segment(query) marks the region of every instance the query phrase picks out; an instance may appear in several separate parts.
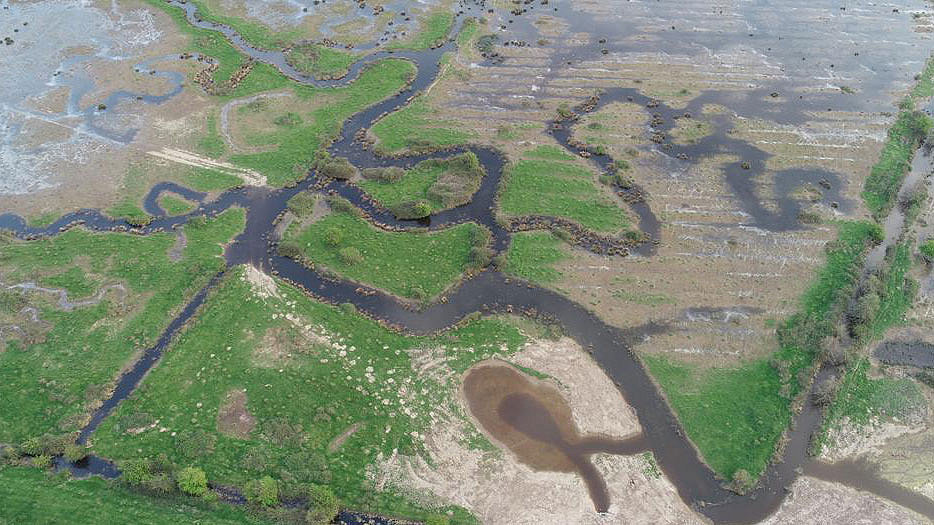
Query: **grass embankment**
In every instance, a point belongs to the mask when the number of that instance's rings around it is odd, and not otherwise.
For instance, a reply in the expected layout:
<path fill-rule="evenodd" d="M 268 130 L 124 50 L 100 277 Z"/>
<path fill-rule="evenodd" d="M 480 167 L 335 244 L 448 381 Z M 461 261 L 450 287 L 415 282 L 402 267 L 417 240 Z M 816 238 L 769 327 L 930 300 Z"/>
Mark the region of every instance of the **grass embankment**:
<path fill-rule="evenodd" d="M 500 210 L 505 216 L 543 215 L 567 218 L 589 229 L 601 232 L 615 232 L 623 229 L 631 223 L 619 205 L 611 200 L 596 183 L 594 175 L 587 169 L 573 162 L 560 160 L 557 151 L 539 149 L 531 156 L 539 158 L 525 158 L 508 166 L 504 174 L 499 199 Z M 552 160 L 542 160 L 541 155 L 550 156 Z"/>
<path fill-rule="evenodd" d="M 136 352 L 153 344 L 173 316 L 213 275 L 224 267 L 221 244 L 227 242 L 244 227 L 243 210 L 230 210 L 208 222 L 184 227 L 188 242 L 180 260 L 174 263 L 167 255 L 177 240 L 171 233 L 155 234 L 145 237 L 116 233 L 99 234 L 76 228 L 51 239 L 26 242 L 6 241 L 0 248 L 0 265 L 5 285 L 38 279 L 43 284 L 65 287 L 74 297 L 89 296 L 105 284 L 121 283 L 128 289 L 125 302 L 118 291 L 109 292 L 99 304 L 63 311 L 57 306 L 57 295 L 30 293 L 23 298 L 16 292 L 5 292 L 3 322 L 19 325 L 26 331 L 26 338 L 6 341 L 6 350 L 0 353 L 0 442 L 16 443 L 41 434 L 77 431 L 89 411 L 107 394 L 107 388 Z M 36 306 L 41 323 L 35 323 L 19 310 L 25 306 Z"/>
<path fill-rule="evenodd" d="M 218 524 L 236 524 L 271 523 L 249 515 L 241 508 L 223 504 L 206 504 L 194 498 L 170 498 L 152 497 L 129 490 L 117 484 L 95 477 L 83 480 L 73 480 L 31 468 L 2 468 L 0 475 L 0 523 L 18 524 L 33 523 L 93 523 L 103 525 L 119 525 L 130 523 L 171 525 L 179 523 Z"/>
<path fill-rule="evenodd" d="M 866 181 L 864 190 L 861 195 L 867 207 L 876 219 L 880 220 L 887 215 L 894 205 L 902 181 L 909 171 L 914 153 L 931 128 L 931 120 L 921 112 L 909 109 L 900 110 L 897 120 L 890 129 L 879 160 L 873 167 Z"/>
<path fill-rule="evenodd" d="M 448 10 L 433 13 L 424 19 L 421 25 L 420 31 L 414 35 L 411 39 L 395 41 L 386 46 L 387 49 L 408 49 L 421 50 L 442 45 L 450 32 L 454 22 L 454 14 Z"/>
<path fill-rule="evenodd" d="M 316 97 L 328 97 L 328 103 L 297 114 L 299 118 L 294 126 L 278 126 L 277 130 L 250 141 L 256 146 L 270 146 L 275 150 L 257 153 L 231 155 L 230 160 L 234 163 L 264 174 L 271 185 L 280 186 L 303 177 L 313 161 L 316 153 L 337 137 L 343 122 L 353 114 L 397 92 L 405 86 L 415 73 L 414 65 L 409 61 L 397 59 L 387 59 L 373 64 L 366 68 L 355 82 L 346 87 L 329 89 L 295 85 L 294 93 L 301 100 L 313 101 Z"/>
<path fill-rule="evenodd" d="M 391 210 L 400 207 L 410 208 L 419 201 L 429 204 L 431 214 L 468 203 L 479 188 L 485 173 L 475 154 L 469 152 L 449 159 L 429 160 L 423 161 L 407 172 L 397 181 L 386 178 L 367 178 L 371 170 L 363 170 L 365 180 L 358 184 L 363 189 L 383 206 Z"/>
<path fill-rule="evenodd" d="M 439 294 L 459 279 L 472 265 L 472 248 L 479 243 L 485 246 L 488 235 L 485 229 L 470 222 L 434 233 L 388 232 L 375 228 L 354 214 L 341 212 L 331 214 L 300 231 L 290 228 L 282 247 L 295 245 L 303 258 L 314 264 L 323 266 L 347 278 L 383 289 L 403 297 L 424 300 Z"/>
<path fill-rule="evenodd" d="M 559 280 L 562 274 L 557 270 L 553 268 L 554 264 L 566 258 L 567 254 L 563 251 L 563 242 L 549 232 L 523 232 L 513 234 L 506 257 L 505 272 L 535 283 L 546 284 Z"/>
<path fill-rule="evenodd" d="M 419 95 L 406 105 L 376 122 L 371 128 L 371 132 L 378 140 L 376 151 L 382 154 L 393 154 L 408 150 L 415 152 L 421 152 L 451 146 L 464 144 L 474 137 L 473 133 L 457 129 L 455 123 L 443 119 L 441 112 L 430 105 L 424 96 Z"/>
<path fill-rule="evenodd" d="M 196 204 L 188 200 L 170 195 L 165 195 L 160 198 L 160 205 L 168 215 L 181 215 L 190 212 L 196 208 Z"/>
<path fill-rule="evenodd" d="M 340 78 L 347 74 L 349 67 L 359 58 L 354 54 L 314 43 L 306 43 L 292 47 L 286 55 L 286 60 L 290 65 L 298 70 L 311 75 L 317 79 L 323 79 Z"/>
<path fill-rule="evenodd" d="M 826 262 L 802 299 L 799 311 L 779 328 L 780 349 L 768 360 L 751 361 L 735 368 L 696 370 L 666 357 L 643 356 L 645 363 L 662 388 L 689 436 L 713 470 L 726 479 L 736 480 L 745 485 L 759 477 L 767 465 L 781 436 L 791 419 L 791 401 L 801 392 L 803 376 L 799 374 L 808 371 L 819 355 L 821 341 L 832 333 L 858 278 L 867 247 L 881 240 L 882 234 L 878 225 L 864 222 L 843 222 L 838 225 L 838 239 L 828 246 Z"/>
<path fill-rule="evenodd" d="M 459 425 L 455 382 L 451 378 L 474 363 L 494 355 L 507 355 L 519 349 L 525 340 L 516 328 L 501 320 L 479 320 L 437 337 L 406 337 L 346 309 L 315 302 L 297 290 L 280 282 L 277 289 L 281 298 L 255 296 L 240 271 L 234 271 L 210 295 L 202 311 L 131 398 L 124 401 L 93 437 L 97 452 L 109 458 L 125 459 L 166 454 L 175 464 L 202 467 L 212 482 L 240 485 L 268 474 L 280 482 L 280 494 L 292 493 L 297 485 L 310 482 L 329 484 L 346 507 L 417 518 L 425 516 L 425 509 L 394 493 L 374 491 L 367 474 L 380 457 L 421 452 L 420 436 L 438 424 Z M 252 423 L 222 432 L 218 417 L 230 392 L 245 391 L 244 414 Z M 159 420 L 155 428 L 136 434 L 127 432 Z M 355 425 L 356 431 L 339 444 L 334 439 Z M 471 522 L 463 511 L 456 511 L 454 522 Z M 411 353 L 421 356 L 416 367 Z"/>

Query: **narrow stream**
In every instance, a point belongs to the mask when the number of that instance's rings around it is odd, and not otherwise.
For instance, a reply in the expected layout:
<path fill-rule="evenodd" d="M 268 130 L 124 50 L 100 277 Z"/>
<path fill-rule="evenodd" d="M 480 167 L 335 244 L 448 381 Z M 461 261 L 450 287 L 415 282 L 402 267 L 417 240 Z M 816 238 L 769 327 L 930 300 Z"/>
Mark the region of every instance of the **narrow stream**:
<path fill-rule="evenodd" d="M 632 453 L 647 448 L 686 503 L 718 523 L 754 523 L 771 514 L 783 500 L 807 459 L 808 440 L 821 421 L 821 411 L 808 404 L 795 418 L 780 462 L 770 465 L 758 488 L 742 497 L 725 489 L 714 473 L 705 465 L 629 344 L 643 333 L 611 327 L 581 305 L 560 294 L 487 270 L 465 281 L 442 301 L 416 312 L 394 297 L 352 282 L 327 278 L 291 259 L 277 255 L 270 235 L 288 200 L 298 192 L 334 190 L 365 211 L 374 225 L 406 228 L 424 226 L 414 221 L 400 221 L 368 200 L 360 189 L 341 181 L 324 181 L 312 172 L 291 189 L 241 188 L 225 192 L 212 202 L 203 202 L 207 196 L 167 182 L 153 187 L 145 198 L 146 210 L 159 216 L 143 227 L 107 217 L 96 210 L 83 210 L 65 215 L 48 227 L 30 228 L 21 217 L 10 214 L 0 216 L 0 228 L 11 230 L 23 240 L 52 236 L 78 225 L 97 231 L 132 231 L 143 235 L 175 229 L 195 217 L 214 215 L 234 205 L 247 209 L 247 227 L 226 252 L 228 265 L 249 263 L 292 282 L 314 296 L 331 303 L 352 303 L 363 313 L 411 333 L 428 333 L 449 327 L 475 311 L 485 314 L 518 311 L 559 321 L 569 335 L 590 352 L 636 412 L 644 433 L 637 443 L 621 445 L 612 453 Z M 346 157 L 358 167 L 410 166 L 421 160 L 471 151 L 478 155 L 487 173 L 472 203 L 431 216 L 430 229 L 442 229 L 464 221 L 475 221 L 491 229 L 495 251 L 506 250 L 511 235 L 494 218 L 494 198 L 506 162 L 502 153 L 486 147 L 466 146 L 442 153 L 394 159 L 382 158 L 355 141 L 358 132 L 369 128 L 382 114 L 399 109 L 410 95 L 423 91 L 437 78 L 442 53 L 454 50 L 454 41 L 429 51 L 376 52 L 357 62 L 343 80 L 315 81 L 288 66 L 281 52 L 254 49 L 230 28 L 198 20 L 194 5 L 174 1 L 193 25 L 222 32 L 240 50 L 257 60 L 272 64 L 296 81 L 322 87 L 351 84 L 367 64 L 389 56 L 411 60 L 418 70 L 408 89 L 350 117 L 329 152 Z M 751 144 L 730 136 L 731 126 L 726 118 L 716 123 L 714 133 L 687 147 L 668 143 L 663 150 L 678 162 L 695 163 L 706 157 L 727 152 L 744 160 L 725 166 L 726 180 L 736 199 L 760 228 L 778 231 L 798 228 L 799 204 L 791 192 L 803 182 L 827 182 L 823 200 L 845 208 L 839 176 L 823 170 L 782 170 L 776 176 L 777 211 L 765 206 L 757 191 L 756 175 L 764 172 L 768 154 Z M 599 510 L 607 506 L 588 456 L 610 445 L 591 440 L 576 444 L 552 433 L 555 420 L 535 399 L 519 396 L 505 398 L 497 409 L 501 417 L 526 433 L 563 450 L 586 481 Z M 84 444 L 103 419 L 136 388 L 182 326 L 191 318 L 221 275 L 217 275 L 187 304 L 158 340 L 120 379 L 113 394 L 96 412 L 77 440 Z M 705 92 L 690 102 L 686 109 L 673 110 L 632 88 L 615 88 L 577 109 L 583 113 L 615 101 L 630 101 L 646 106 L 649 114 L 659 116 L 651 128 L 665 134 L 685 112 L 698 114 L 704 104 L 717 104 L 758 114 L 753 99 L 737 99 L 720 92 Z M 176 217 L 164 217 L 157 201 L 164 192 L 177 193 L 200 204 L 193 212 Z M 632 205 L 644 233 L 657 238 L 660 223 L 644 199 Z M 93 457 L 84 465 L 68 465 L 76 472 L 116 476 L 114 465 Z M 549 123 L 558 142 L 577 155 L 568 121 Z M 605 170 L 614 160 L 607 155 L 592 155 L 594 165 Z M 783 116 L 787 120 L 803 119 L 807 103 Z M 650 257 L 654 251 L 650 242 L 632 248 L 636 252 Z M 934 518 L 930 508 L 911 502 L 907 506 Z M 857 481 L 841 467 L 840 482 L 852 485 Z M 903 498 L 898 493 L 866 486 L 884 497 Z M 816 383 L 836 370 L 827 367 L 819 371 Z"/>

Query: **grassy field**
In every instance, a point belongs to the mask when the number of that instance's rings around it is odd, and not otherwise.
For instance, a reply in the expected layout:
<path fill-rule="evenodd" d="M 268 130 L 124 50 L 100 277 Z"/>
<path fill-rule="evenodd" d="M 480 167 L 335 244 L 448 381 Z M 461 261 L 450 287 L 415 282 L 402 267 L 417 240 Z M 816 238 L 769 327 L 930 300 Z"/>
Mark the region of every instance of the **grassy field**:
<path fill-rule="evenodd" d="M 371 132 L 378 138 L 377 151 L 384 154 L 398 153 L 405 150 L 421 151 L 464 144 L 474 137 L 472 133 L 456 129 L 454 123 L 443 119 L 441 112 L 431 107 L 423 96 L 419 96 L 403 107 L 379 120 L 371 128 Z"/>
<path fill-rule="evenodd" d="M 226 152 L 227 148 L 226 144 L 218 131 L 217 113 L 211 112 L 208 116 L 206 122 L 207 131 L 206 135 L 198 139 L 197 144 L 197 150 L 201 153 L 211 158 L 219 158 Z"/>
<path fill-rule="evenodd" d="M 589 229 L 602 232 L 616 232 L 630 225 L 626 213 L 596 185 L 593 174 L 588 170 L 574 163 L 553 160 L 523 159 L 508 166 L 504 175 L 500 196 L 500 209 L 506 216 L 545 215 L 567 218 L 574 221 Z M 557 159 L 557 151 L 537 151 L 536 156 L 549 155 Z"/>
<path fill-rule="evenodd" d="M 384 289 L 400 296 L 422 300 L 435 296 L 455 282 L 470 266 L 470 255 L 473 239 L 484 230 L 472 223 L 456 226 L 436 233 L 386 232 L 369 225 L 365 220 L 346 213 L 333 213 L 299 232 L 292 228 L 287 234 L 287 240 L 297 243 L 303 254 L 310 262 L 324 266 L 350 279 Z"/>
<path fill-rule="evenodd" d="M 60 476 L 53 476 L 35 468 L 0 468 L 0 524 L 42 524 L 93 523 L 102 525 L 141 524 L 162 524 L 193 523 L 205 525 L 268 523 L 246 513 L 243 509 L 224 504 L 206 504 L 195 498 L 156 498 L 128 490 L 117 484 L 98 478 L 73 480 Z"/>
<path fill-rule="evenodd" d="M 858 277 L 867 247 L 881 240 L 881 231 L 877 225 L 865 222 L 844 222 L 838 224 L 838 239 L 828 246 L 827 259 L 803 297 L 798 312 L 779 328 L 780 349 L 769 359 L 748 362 L 734 368 L 698 370 L 662 356 L 642 356 L 648 368 L 661 387 L 690 437 L 713 470 L 729 481 L 742 469 L 754 480 L 762 473 L 791 418 L 790 403 L 801 390 L 798 372 L 812 366 L 819 354 L 821 341 L 829 335 L 844 309 Z"/>
<path fill-rule="evenodd" d="M 432 14 L 425 18 L 422 24 L 421 30 L 410 39 L 399 41 L 394 41 L 387 46 L 388 49 L 414 49 L 419 50 L 437 46 L 443 43 L 443 42 L 448 35 L 454 22 L 454 14 L 448 10 L 443 10 Z"/>
<path fill-rule="evenodd" d="M 252 46 L 267 49 L 282 49 L 302 36 L 298 30 L 276 32 L 261 23 L 247 20 L 238 17 L 226 16 L 212 11 L 204 0 L 187 0 L 197 6 L 200 18 L 209 21 L 223 24 L 232 28 Z"/>
<path fill-rule="evenodd" d="M 925 408 L 926 400 L 917 383 L 908 378 L 895 378 L 883 377 L 878 379 L 868 378 L 869 364 L 868 358 L 861 358 L 845 374 L 833 402 L 827 410 L 826 419 L 828 428 L 847 419 L 852 423 L 865 425 L 876 419 L 887 419 L 896 418 L 904 420 L 908 416 Z"/>
<path fill-rule="evenodd" d="M 197 205 L 188 200 L 170 195 L 165 195 L 160 198 L 160 205 L 168 215 L 181 215 L 189 212 L 196 208 Z"/>
<path fill-rule="evenodd" d="M 475 192 L 479 189 L 484 172 L 477 158 L 471 151 L 446 160 L 425 160 L 406 172 L 400 181 L 386 182 L 378 180 L 365 180 L 357 184 L 382 205 L 390 209 L 405 203 L 417 200 L 423 200 L 429 203 L 434 213 L 467 203 Z"/>
<path fill-rule="evenodd" d="M 567 257 L 563 247 L 562 241 L 549 232 L 522 232 L 513 235 L 506 257 L 505 272 L 530 281 L 542 284 L 550 283 L 560 279 L 562 274 L 557 270 L 553 268 L 554 264 Z"/>
<path fill-rule="evenodd" d="M 224 266 L 220 243 L 226 242 L 244 227 L 244 213 L 240 210 L 231 210 L 202 225 L 185 227 L 188 243 L 179 262 L 170 261 L 167 254 L 175 243 L 174 235 L 159 234 L 143 237 L 117 233 L 97 234 L 76 228 L 50 240 L 23 242 L 6 242 L 0 249 L 0 267 L 5 283 L 18 283 L 38 278 L 42 284 L 66 288 L 72 299 L 91 295 L 104 284 L 120 283 L 127 287 L 127 299 L 121 302 L 118 292 L 109 292 L 99 304 L 63 311 L 57 306 L 57 296 L 32 292 L 16 303 L 37 307 L 41 323 L 30 322 L 16 311 L 2 312 L 9 322 L 23 325 L 29 335 L 26 339 L 8 341 L 6 351 L 0 353 L 0 442 L 14 443 L 45 433 L 69 432 L 79 428 L 87 411 L 107 393 L 107 387 L 136 352 L 151 345 L 171 319 L 190 297 Z"/>
<path fill-rule="evenodd" d="M 480 320 L 436 337 L 408 337 L 390 331 L 347 309 L 324 305 L 279 282 L 278 297 L 255 296 L 250 284 L 235 269 L 209 297 L 204 308 L 138 390 L 103 423 L 93 439 L 99 454 L 118 459 L 167 454 L 176 464 L 201 466 L 213 482 L 241 484 L 268 474 L 286 485 L 310 481 L 330 484 L 346 506 L 415 517 L 423 516 L 425 509 L 396 494 L 373 492 L 365 474 L 381 456 L 418 453 L 422 448 L 418 436 L 435 424 L 455 424 L 455 384 L 446 378 L 493 354 L 507 355 L 517 350 L 525 340 L 516 328 L 500 320 Z M 234 433 L 220 431 L 218 418 L 229 392 L 245 391 L 245 407 L 255 423 Z M 415 371 L 412 355 L 432 355 L 434 365 L 422 374 Z M 131 435 L 127 430 L 158 420 L 158 428 Z M 357 429 L 345 440 L 336 444 L 335 438 L 351 428 Z M 462 510 L 457 512 L 458 522 L 470 522 Z"/>
<path fill-rule="evenodd" d="M 267 134 L 255 142 L 256 146 L 273 146 L 275 150 L 258 153 L 231 155 L 231 162 L 264 174 L 271 185 L 280 186 L 304 176 L 317 151 L 338 135 L 342 122 L 355 113 L 399 91 L 414 75 L 414 65 L 409 61 L 397 59 L 387 59 L 371 65 L 365 69 L 354 83 L 346 87 L 329 89 L 297 86 L 293 90 L 300 99 L 312 101 L 315 97 L 326 96 L 332 97 L 333 102 L 313 109 L 300 115 L 303 125 L 284 127 L 275 132 Z"/>
<path fill-rule="evenodd" d="M 356 55 L 343 51 L 318 44 L 308 43 L 293 47 L 286 55 L 287 62 L 298 70 L 311 75 L 316 79 L 337 78 L 346 74 L 349 67 L 358 59 Z"/>

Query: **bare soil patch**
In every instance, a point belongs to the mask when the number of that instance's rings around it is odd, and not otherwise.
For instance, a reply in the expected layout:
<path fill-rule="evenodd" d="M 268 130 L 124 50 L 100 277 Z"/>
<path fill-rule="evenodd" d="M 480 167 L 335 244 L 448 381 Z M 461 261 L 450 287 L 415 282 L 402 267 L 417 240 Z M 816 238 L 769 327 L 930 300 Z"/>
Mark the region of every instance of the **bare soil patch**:
<path fill-rule="evenodd" d="M 247 396 L 245 390 L 231 390 L 227 393 L 218 410 L 217 419 L 217 428 L 219 432 L 226 435 L 242 439 L 248 438 L 250 433 L 256 425 L 255 417 L 250 413 L 247 407 Z"/>

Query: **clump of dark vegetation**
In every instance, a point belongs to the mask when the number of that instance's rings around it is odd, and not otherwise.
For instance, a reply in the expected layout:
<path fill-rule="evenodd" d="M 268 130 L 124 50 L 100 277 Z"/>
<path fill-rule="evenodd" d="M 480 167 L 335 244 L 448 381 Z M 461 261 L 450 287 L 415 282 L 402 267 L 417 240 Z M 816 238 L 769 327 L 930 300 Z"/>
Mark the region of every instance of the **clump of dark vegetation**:
<path fill-rule="evenodd" d="M 433 209 L 430 203 L 423 198 L 418 200 L 401 203 L 391 208 L 392 213 L 399 219 L 404 220 L 410 220 L 426 218 L 431 215 Z"/>
<path fill-rule="evenodd" d="M 911 161 L 915 151 L 932 129 L 932 120 L 921 111 L 904 109 L 899 114 L 898 118 L 889 131 L 880 159 L 873 167 L 870 174 L 867 178 L 862 196 L 874 217 L 878 219 L 885 216 L 895 203 L 899 188 L 903 179 L 910 169 Z M 909 107 L 911 103 L 908 99 Z"/>
<path fill-rule="evenodd" d="M 318 198 L 316 193 L 305 191 L 303 191 L 292 197 L 287 203 L 288 209 L 298 217 L 306 217 L 312 214 L 313 210 Z"/>
<path fill-rule="evenodd" d="M 358 171 L 345 157 L 331 157 L 328 155 L 323 155 L 314 162 L 312 167 L 321 176 L 344 180 L 350 179 L 357 175 Z"/>
<path fill-rule="evenodd" d="M 301 125 L 303 121 L 299 115 L 293 112 L 289 112 L 274 119 L 274 123 L 279 126 L 291 128 Z"/>
<path fill-rule="evenodd" d="M 919 251 L 924 260 L 929 263 L 934 262 L 934 239 L 929 239 L 919 244 Z"/>
<path fill-rule="evenodd" d="M 429 188 L 427 194 L 429 199 L 440 203 L 442 207 L 447 208 L 455 207 L 469 202 L 473 194 L 479 189 L 484 173 L 483 167 L 474 153 L 470 152 L 443 160 L 427 160 L 427 168 L 438 164 L 443 170 L 441 175 Z"/>
<path fill-rule="evenodd" d="M 326 197 L 326 201 L 329 207 L 333 212 L 340 213 L 345 213 L 356 216 L 362 216 L 363 212 L 348 200 L 338 195 L 330 195 Z"/>

